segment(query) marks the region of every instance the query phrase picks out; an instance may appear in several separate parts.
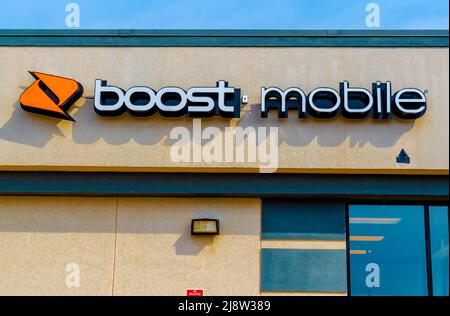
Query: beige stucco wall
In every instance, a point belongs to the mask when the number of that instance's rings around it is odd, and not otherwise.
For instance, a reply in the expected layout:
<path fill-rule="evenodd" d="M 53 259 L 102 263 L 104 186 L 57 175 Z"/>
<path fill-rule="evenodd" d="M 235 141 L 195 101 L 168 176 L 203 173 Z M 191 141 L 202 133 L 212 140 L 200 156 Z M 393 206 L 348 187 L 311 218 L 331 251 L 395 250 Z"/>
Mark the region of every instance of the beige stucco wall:
<path fill-rule="evenodd" d="M 187 288 L 204 289 L 206 295 L 259 295 L 261 210 L 260 199 L 143 198 L 0 197 L 0 295 L 186 295 Z M 195 237 L 190 235 L 190 220 L 199 217 L 211 217 L 220 219 L 221 235 L 213 237 Z M 80 266 L 80 287 L 68 288 L 66 284 L 66 265 L 74 262 Z"/>
<path fill-rule="evenodd" d="M 205 295 L 259 295 L 260 266 L 259 261 L 261 221 L 260 214 L 260 201 L 256 199 L 171 199 L 119 198 L 119 209 L 114 294 L 119 295 L 186 295 L 186 288 L 205 289 Z M 219 218 L 221 232 L 219 236 L 208 237 L 190 236 L 191 218 Z"/>
<path fill-rule="evenodd" d="M 34 81 L 27 71 L 34 70 L 73 78 L 84 84 L 85 96 L 93 96 L 94 80 L 99 78 L 126 89 L 134 85 L 148 85 L 155 89 L 167 86 L 179 86 L 186 89 L 192 86 L 214 86 L 218 79 L 228 80 L 231 86 L 242 88 L 242 93 L 249 96 L 250 103 L 242 110 L 241 119 L 231 121 L 220 118 L 204 120 L 202 126 L 279 126 L 279 172 L 427 173 L 448 173 L 449 163 L 449 48 L 175 48 L 0 47 L 0 73 L 2 80 L 0 87 L 0 170 L 105 170 L 220 171 L 224 168 L 255 172 L 258 165 L 254 163 L 175 163 L 170 158 L 170 147 L 173 142 L 167 138 L 172 128 L 183 125 L 192 130 L 192 120 L 185 118 L 169 119 L 156 117 L 134 118 L 126 114 L 118 118 L 101 118 L 94 113 L 92 99 L 81 98 L 70 112 L 77 123 L 45 118 L 22 111 L 17 102 L 19 94 Z M 394 91 L 408 86 L 428 90 L 428 111 L 425 116 L 415 121 L 375 121 L 371 119 L 353 122 L 339 118 L 328 121 L 307 120 L 301 121 L 294 115 L 286 120 L 279 120 L 274 112 L 268 120 L 261 119 L 259 111 L 261 86 L 277 86 L 284 89 L 296 85 L 307 91 L 320 86 L 338 87 L 339 81 L 348 80 L 351 85 L 369 88 L 377 80 L 392 81 Z M 411 157 L 411 165 L 399 165 L 394 160 L 403 147 Z"/>
<path fill-rule="evenodd" d="M 114 258 L 114 239 L 116 204 L 115 199 L 107 198 L 11 197 L 0 197 L 0 295 L 111 295 Z M 70 288 L 66 286 L 66 279 L 73 270 L 66 272 L 66 266 L 73 263 L 79 266 L 81 278 L 79 288 Z"/>

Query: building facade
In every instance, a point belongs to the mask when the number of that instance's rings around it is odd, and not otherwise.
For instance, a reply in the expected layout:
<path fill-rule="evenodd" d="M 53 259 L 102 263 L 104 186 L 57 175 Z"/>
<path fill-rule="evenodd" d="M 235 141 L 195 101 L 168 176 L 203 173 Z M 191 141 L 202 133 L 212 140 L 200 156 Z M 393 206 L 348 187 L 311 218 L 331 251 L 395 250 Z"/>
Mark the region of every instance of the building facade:
<path fill-rule="evenodd" d="M 0 36 L 0 240 L 0 295 L 185 295 L 189 289 L 200 289 L 207 295 L 448 295 L 449 56 L 447 31 L 291 31 L 1 31 Z M 191 221 L 204 218 L 219 220 L 218 235 L 192 235 Z"/>

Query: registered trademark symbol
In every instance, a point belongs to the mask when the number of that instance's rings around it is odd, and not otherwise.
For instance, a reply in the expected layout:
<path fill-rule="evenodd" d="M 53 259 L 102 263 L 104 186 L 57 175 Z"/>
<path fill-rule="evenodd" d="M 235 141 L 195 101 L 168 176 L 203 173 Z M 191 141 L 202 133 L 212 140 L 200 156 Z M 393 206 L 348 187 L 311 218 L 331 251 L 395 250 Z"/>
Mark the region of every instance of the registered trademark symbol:
<path fill-rule="evenodd" d="M 424 92 L 426 94 L 430 91 L 427 89 L 425 89 Z"/>

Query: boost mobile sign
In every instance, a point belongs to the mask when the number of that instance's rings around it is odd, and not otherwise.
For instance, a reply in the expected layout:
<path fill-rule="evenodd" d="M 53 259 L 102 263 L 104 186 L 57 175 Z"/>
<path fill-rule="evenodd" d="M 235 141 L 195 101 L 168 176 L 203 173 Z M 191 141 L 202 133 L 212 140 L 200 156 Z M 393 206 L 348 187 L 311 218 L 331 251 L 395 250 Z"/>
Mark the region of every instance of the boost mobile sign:
<path fill-rule="evenodd" d="M 404 88 L 392 95 L 392 86 L 391 82 L 382 83 L 378 81 L 372 85 L 372 92 L 363 88 L 350 87 L 349 81 L 340 82 L 340 92 L 330 88 L 316 88 L 307 95 L 302 89 L 293 87 L 285 90 L 275 87 L 261 88 L 261 118 L 267 118 L 269 110 L 277 110 L 279 118 L 287 118 L 289 109 L 297 111 L 299 118 L 305 118 L 309 116 L 317 118 L 332 118 L 339 114 L 350 119 L 361 119 L 371 115 L 376 119 L 390 119 L 394 115 L 403 119 L 417 119 L 426 113 L 426 97 L 424 92 L 415 88 Z M 97 114 L 105 116 L 117 116 L 127 111 L 133 116 L 150 116 L 157 112 L 162 116 L 175 117 L 186 115 L 190 117 L 210 117 L 216 115 L 229 118 L 240 118 L 240 89 L 229 87 L 226 81 L 221 80 L 216 83 L 216 87 L 192 87 L 186 91 L 178 87 L 165 87 L 157 91 L 145 86 L 133 87 L 126 91 L 118 87 L 107 85 L 106 81 L 96 79 L 94 107 Z"/>
<path fill-rule="evenodd" d="M 279 118 L 287 118 L 290 111 L 296 111 L 299 118 L 312 117 L 322 119 L 328 119 L 341 115 L 349 119 L 361 119 L 371 116 L 376 119 L 391 119 L 394 115 L 402 119 L 417 119 L 425 114 L 427 107 L 427 100 L 424 92 L 415 88 L 405 88 L 393 93 L 391 82 L 382 83 L 378 81 L 372 84 L 372 91 L 362 88 L 351 87 L 348 81 L 340 82 L 339 92 L 332 88 L 324 87 L 316 88 L 307 94 L 301 88 L 293 87 L 283 90 L 277 87 L 261 87 L 261 118 L 267 118 L 270 110 L 277 110 Z M 186 116 L 196 118 L 219 116 L 227 118 L 239 118 L 241 108 L 241 89 L 229 86 L 225 80 L 218 80 L 215 86 L 207 87 L 191 87 L 186 91 L 179 87 L 164 87 L 157 91 L 147 86 L 134 86 L 125 91 L 119 87 L 107 84 L 107 80 L 95 80 L 94 111 L 101 116 L 119 116 L 126 112 L 134 116 L 150 116 L 158 112 L 160 116 L 173 117 Z M 30 72 L 36 81 L 22 93 L 19 100 L 22 108 L 26 111 L 69 120 L 74 120 L 68 112 L 71 105 L 82 96 L 83 88 L 81 84 L 72 79 L 36 72 Z"/>
<path fill-rule="evenodd" d="M 166 87 L 162 88 L 157 92 L 151 88 L 143 86 L 133 87 L 126 91 L 114 86 L 108 86 L 106 81 L 100 80 L 95 80 L 95 95 L 94 106 L 95 110 L 99 115 L 108 116 L 117 116 L 127 111 L 132 115 L 137 116 L 149 116 L 158 111 L 162 116 L 173 117 L 177 117 L 187 115 L 191 117 L 207 117 L 218 115 L 225 117 L 234 118 L 240 116 L 240 89 L 228 87 L 228 83 L 222 80 L 218 81 L 215 87 L 193 87 L 186 91 L 178 87 Z"/>

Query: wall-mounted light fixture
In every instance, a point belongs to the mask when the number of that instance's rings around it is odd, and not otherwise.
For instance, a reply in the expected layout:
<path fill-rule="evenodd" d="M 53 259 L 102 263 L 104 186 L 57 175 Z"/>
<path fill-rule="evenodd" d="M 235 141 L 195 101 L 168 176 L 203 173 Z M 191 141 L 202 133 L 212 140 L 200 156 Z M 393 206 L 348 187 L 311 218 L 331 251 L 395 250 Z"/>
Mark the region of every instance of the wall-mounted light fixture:
<path fill-rule="evenodd" d="M 219 235 L 219 220 L 217 219 L 210 219 L 205 218 L 201 219 L 193 219 L 191 225 L 191 235 Z"/>

